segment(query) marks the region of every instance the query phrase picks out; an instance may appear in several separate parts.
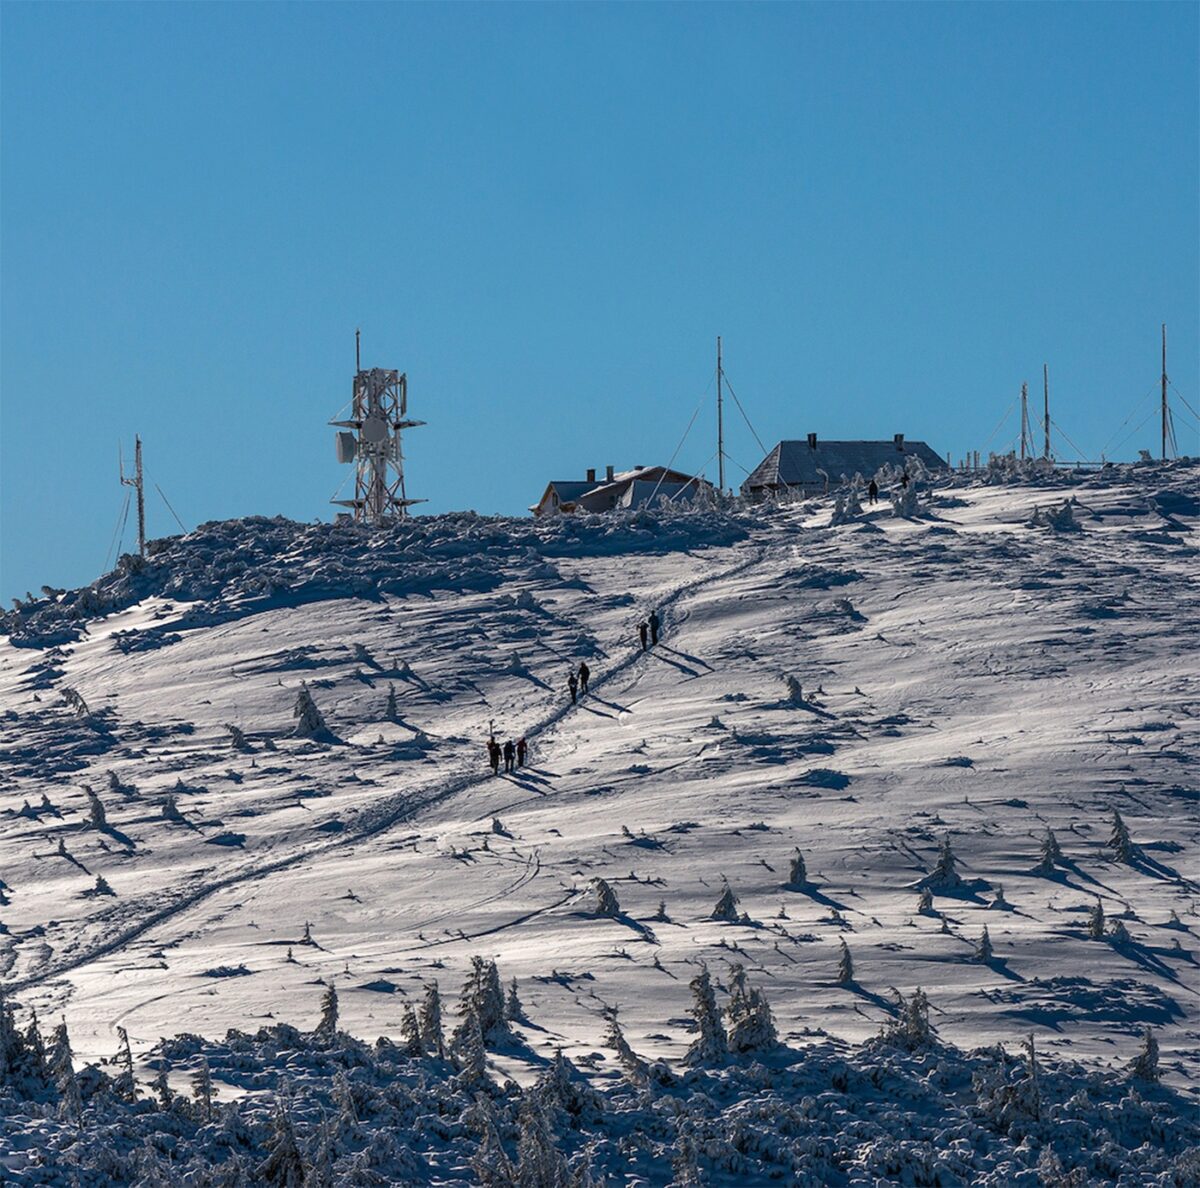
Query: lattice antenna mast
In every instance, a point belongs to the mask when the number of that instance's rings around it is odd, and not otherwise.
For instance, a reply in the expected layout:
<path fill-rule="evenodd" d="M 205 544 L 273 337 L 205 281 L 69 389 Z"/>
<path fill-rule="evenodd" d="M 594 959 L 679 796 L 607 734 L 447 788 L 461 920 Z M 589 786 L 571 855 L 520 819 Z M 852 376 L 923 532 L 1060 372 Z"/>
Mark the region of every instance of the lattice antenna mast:
<path fill-rule="evenodd" d="M 138 539 L 139 555 L 144 558 L 146 554 L 145 533 L 144 484 L 143 478 L 142 445 L 139 436 L 135 435 L 135 472 L 132 478 L 124 476 L 123 460 L 119 458 L 120 476 L 121 484 L 135 488 L 137 499 Z"/>
<path fill-rule="evenodd" d="M 1048 364 L 1044 364 L 1044 411 L 1043 415 L 1044 441 L 1043 457 L 1047 459 L 1051 458 L 1051 450 L 1050 429 L 1051 425 L 1049 409 L 1048 384 Z"/>
<path fill-rule="evenodd" d="M 723 495 L 725 486 L 725 474 L 724 465 L 725 459 L 723 431 L 723 400 L 722 383 L 723 373 L 721 339 L 718 335 L 717 342 L 717 416 L 718 438 L 718 491 Z"/>
<path fill-rule="evenodd" d="M 1032 436 L 1028 412 L 1028 405 L 1027 382 L 1023 382 L 1021 393 L 1021 424 L 1020 457 L 1023 462 L 1026 458 L 1028 449 L 1032 446 Z"/>
<path fill-rule="evenodd" d="M 1166 326 L 1162 323 L 1162 364 L 1161 387 L 1161 454 L 1163 461 L 1167 460 L 1168 454 L 1169 420 L 1168 393 L 1168 380 L 1166 362 Z"/>
<path fill-rule="evenodd" d="M 356 365 L 349 419 L 329 422 L 343 431 L 337 434 L 337 460 L 356 464 L 354 499 L 332 499 L 336 505 L 351 508 L 354 519 L 377 525 L 406 516 L 408 507 L 426 500 L 407 498 L 403 465 L 402 430 L 426 424 L 407 417 L 407 375 L 391 369 L 361 367 L 360 332 L 356 331 Z"/>

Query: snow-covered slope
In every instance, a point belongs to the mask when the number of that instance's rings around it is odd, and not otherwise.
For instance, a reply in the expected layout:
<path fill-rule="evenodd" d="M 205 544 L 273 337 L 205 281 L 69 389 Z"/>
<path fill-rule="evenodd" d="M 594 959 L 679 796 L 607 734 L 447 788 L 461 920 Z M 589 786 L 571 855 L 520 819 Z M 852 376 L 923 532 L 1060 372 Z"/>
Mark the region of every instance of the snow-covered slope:
<path fill-rule="evenodd" d="M 965 1048 L 1035 1036 L 1039 1051 L 1102 1069 L 1126 1066 L 1151 1025 L 1167 1081 L 1186 1091 L 1200 1080 L 1197 710 L 1196 466 L 1112 469 L 1088 478 L 939 486 L 910 519 L 884 504 L 830 525 L 832 500 L 735 511 L 536 523 L 451 516 L 412 521 L 388 533 L 260 520 L 208 525 L 77 595 L 53 595 L 9 614 L 0 648 L 0 975 L 20 1006 L 68 1023 L 77 1057 L 110 1056 L 122 1026 L 140 1058 L 164 1035 L 316 1021 L 323 984 L 336 984 L 344 1030 L 360 1036 L 392 1035 L 432 978 L 453 994 L 478 953 L 518 984 L 531 1051 L 586 1061 L 600 1049 L 611 1007 L 640 1056 L 678 1062 L 693 1039 L 688 984 L 704 962 L 723 986 L 735 961 L 765 993 L 787 1044 L 868 1040 L 896 1013 L 896 995 L 924 988 L 938 1035 Z M 530 740 L 529 766 L 493 778 L 483 749 L 488 734 Z M 324 718 L 328 736 L 294 738 L 293 710 L 303 683 Z M 663 619 L 662 643 L 642 654 L 635 626 L 655 607 Z M 958 868 L 917 908 L 947 838 Z M 572 708 L 565 678 L 584 659 L 592 690 Z M 618 914 L 595 914 L 595 878 L 616 892 Z M 1063 851 L 1057 867 L 1038 867 L 1048 829 Z M 1109 844 L 1118 812 L 1133 846 L 1123 857 Z M 711 918 L 727 884 L 740 919 Z M 853 979 L 838 983 L 842 940 L 853 958 Z M 1088 936 L 1097 903 L 1107 919 L 1103 939 Z M 790 878 L 797 848 L 808 868 L 803 883 Z M 498 1056 L 498 1067 L 521 1078 L 521 1060 Z M 994 955 L 977 954 L 985 926 Z"/>

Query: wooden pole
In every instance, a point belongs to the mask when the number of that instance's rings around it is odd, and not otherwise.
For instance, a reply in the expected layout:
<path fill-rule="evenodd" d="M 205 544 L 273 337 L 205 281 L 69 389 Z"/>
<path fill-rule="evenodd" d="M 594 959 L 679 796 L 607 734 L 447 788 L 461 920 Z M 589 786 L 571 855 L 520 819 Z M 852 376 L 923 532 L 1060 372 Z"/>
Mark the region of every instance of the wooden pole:
<path fill-rule="evenodd" d="M 717 411 L 718 433 L 718 490 L 723 493 L 725 487 L 723 433 L 722 365 L 721 339 L 718 335 L 717 342 Z"/>
<path fill-rule="evenodd" d="M 1168 379 L 1166 365 L 1166 326 L 1162 324 L 1162 365 L 1161 388 L 1161 455 L 1163 460 L 1167 460 L 1168 424 L 1169 419 L 1168 404 Z"/>
<path fill-rule="evenodd" d="M 1044 416 L 1043 420 L 1044 430 L 1044 450 L 1043 457 L 1049 459 L 1051 455 L 1050 432 L 1050 419 L 1048 397 L 1048 365 L 1044 363 Z"/>

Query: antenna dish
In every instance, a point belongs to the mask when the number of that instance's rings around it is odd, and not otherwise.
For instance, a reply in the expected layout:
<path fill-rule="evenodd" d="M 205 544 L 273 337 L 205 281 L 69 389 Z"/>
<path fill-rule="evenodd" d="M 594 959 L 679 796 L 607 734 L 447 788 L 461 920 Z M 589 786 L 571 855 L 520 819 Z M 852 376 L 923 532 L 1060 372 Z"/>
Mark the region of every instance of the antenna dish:
<path fill-rule="evenodd" d="M 357 443 L 354 433 L 343 431 L 336 434 L 337 460 L 341 463 L 351 463 L 357 460 Z"/>
<path fill-rule="evenodd" d="M 372 413 L 363 422 L 361 433 L 363 440 L 373 445 L 377 445 L 387 440 L 388 436 L 388 425 L 386 419 L 378 413 Z"/>

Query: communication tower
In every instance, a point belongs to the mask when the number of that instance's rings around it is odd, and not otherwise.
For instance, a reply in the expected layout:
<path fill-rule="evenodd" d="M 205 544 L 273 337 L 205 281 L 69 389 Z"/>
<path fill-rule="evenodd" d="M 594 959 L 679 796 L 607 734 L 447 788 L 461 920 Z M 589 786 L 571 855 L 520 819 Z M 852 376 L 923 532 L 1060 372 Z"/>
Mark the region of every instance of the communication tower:
<path fill-rule="evenodd" d="M 352 509 L 353 519 L 377 525 L 406 516 L 408 507 L 426 500 L 407 498 L 405 487 L 401 433 L 405 429 L 422 426 L 425 422 L 407 418 L 407 375 L 396 370 L 377 368 L 361 369 L 360 334 L 356 330 L 356 365 L 349 419 L 333 419 L 330 424 L 340 429 L 335 438 L 338 462 L 356 464 L 354 499 L 332 499 L 331 503 Z"/>

